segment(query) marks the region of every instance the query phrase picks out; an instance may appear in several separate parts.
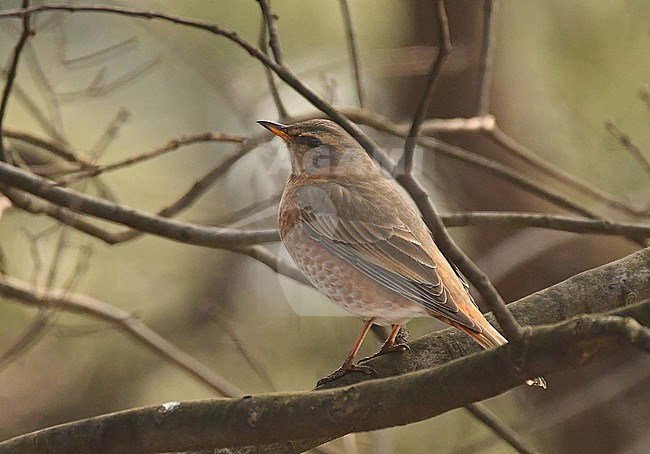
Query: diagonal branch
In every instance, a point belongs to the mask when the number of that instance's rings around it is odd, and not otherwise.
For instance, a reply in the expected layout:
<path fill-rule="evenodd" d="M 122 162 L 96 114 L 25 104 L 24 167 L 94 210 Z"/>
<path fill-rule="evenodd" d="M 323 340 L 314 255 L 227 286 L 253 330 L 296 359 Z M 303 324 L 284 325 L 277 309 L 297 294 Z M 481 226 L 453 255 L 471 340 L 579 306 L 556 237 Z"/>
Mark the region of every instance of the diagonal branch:
<path fill-rule="evenodd" d="M 193 358 L 167 341 L 161 336 L 150 329 L 139 320 L 130 314 L 106 303 L 81 294 L 75 294 L 60 290 L 49 290 L 43 291 L 15 278 L 7 276 L 0 276 L 0 294 L 7 298 L 15 299 L 25 304 L 41 307 L 55 308 L 92 317 L 112 324 L 169 362 L 176 365 L 202 383 L 224 396 L 242 396 L 242 392 Z"/>
<path fill-rule="evenodd" d="M 482 117 L 489 114 L 490 104 L 490 95 L 493 70 L 495 48 L 498 7 L 498 0 L 484 0 L 483 16 L 481 60 L 477 116 Z"/>
<path fill-rule="evenodd" d="M 243 143 L 246 139 L 246 137 L 238 135 L 222 133 L 206 133 L 197 135 L 181 136 L 173 139 L 166 144 L 153 150 L 112 163 L 101 165 L 96 165 L 91 169 L 85 169 L 80 173 L 74 174 L 62 179 L 58 183 L 65 186 L 79 180 L 96 176 L 100 174 L 133 165 L 159 156 L 177 150 L 179 147 L 200 143 L 220 142 Z"/>
<path fill-rule="evenodd" d="M 4 121 L 6 114 L 6 110 L 16 76 L 21 53 L 24 48 L 28 38 L 32 32 L 30 29 L 30 15 L 26 14 L 22 16 L 21 24 L 22 26 L 19 39 L 14 49 L 13 55 L 10 62 L 6 77 L 6 82 L 0 100 L 0 161 L 6 161 L 2 134 Z M 22 0 L 22 9 L 29 8 L 29 0 Z"/>
<path fill-rule="evenodd" d="M 411 173 L 413 164 L 413 156 L 421 126 L 425 119 L 432 96 L 447 58 L 451 50 L 451 45 L 448 21 L 443 0 L 436 0 L 436 18 L 439 36 L 438 39 L 438 52 L 436 57 L 432 64 L 420 101 L 412 121 L 411 127 L 406 138 L 403 155 L 397 165 L 396 171 L 407 174 Z"/>
<path fill-rule="evenodd" d="M 116 204 L 66 188 L 58 187 L 54 182 L 13 167 L 5 163 L 0 162 L 0 180 L 6 185 L 20 189 L 71 210 L 128 226 L 139 231 L 153 234 L 181 242 L 189 242 L 193 244 L 214 247 L 224 247 L 255 243 L 274 242 L 278 240 L 278 234 L 276 229 L 255 230 L 243 230 L 224 228 L 211 228 L 168 219 L 155 215 Z"/>
<path fill-rule="evenodd" d="M 358 52 L 358 45 L 349 7 L 349 2 L 346 0 L 339 0 L 340 8 L 346 34 L 348 50 L 350 56 L 359 105 L 361 109 L 367 108 L 366 101 L 365 88 L 363 78 L 359 53 Z"/>
<path fill-rule="evenodd" d="M 427 225 L 431 226 L 436 243 L 440 248 L 445 256 L 455 264 L 466 278 L 472 283 L 484 298 L 489 308 L 493 311 L 498 322 L 505 333 L 507 339 L 515 344 L 521 343 L 523 339 L 523 330 L 507 307 L 503 299 L 487 276 L 467 255 L 455 242 L 447 230 L 441 218 L 422 185 L 413 178 L 412 174 L 406 174 L 399 177 L 397 181 L 406 189 L 416 203 Z"/>
<path fill-rule="evenodd" d="M 538 452 L 535 448 L 530 445 L 527 441 L 521 438 L 517 432 L 497 418 L 486 406 L 479 402 L 474 402 L 465 407 L 471 414 L 486 425 L 502 439 L 512 446 L 518 453 L 525 454 L 534 454 Z"/>

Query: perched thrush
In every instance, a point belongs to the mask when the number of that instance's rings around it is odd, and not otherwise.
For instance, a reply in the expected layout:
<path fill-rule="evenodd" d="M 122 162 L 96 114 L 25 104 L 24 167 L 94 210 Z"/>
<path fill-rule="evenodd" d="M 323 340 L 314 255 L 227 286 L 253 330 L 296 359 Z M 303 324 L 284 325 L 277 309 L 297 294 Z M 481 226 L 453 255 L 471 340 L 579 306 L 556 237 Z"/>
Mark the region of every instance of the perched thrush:
<path fill-rule="evenodd" d="M 366 322 L 342 366 L 319 383 L 333 380 L 352 370 L 369 373 L 370 368 L 354 364 L 353 360 L 372 324 L 392 325 L 391 333 L 377 354 L 406 349 L 406 345 L 395 343 L 400 327 L 412 318 L 424 315 L 431 315 L 463 331 L 486 349 L 507 343 L 506 339 L 488 323 L 474 302 L 461 278 L 439 250 L 423 220 L 393 182 L 384 176 L 353 137 L 331 120 L 310 120 L 290 125 L 284 125 L 268 121 L 257 122 L 283 139 L 291 153 L 291 169 L 279 207 L 279 230 L 283 242 L 294 261 L 316 288 L 336 303 Z M 546 387 L 546 382 L 541 376 L 527 381 L 530 386 Z"/>

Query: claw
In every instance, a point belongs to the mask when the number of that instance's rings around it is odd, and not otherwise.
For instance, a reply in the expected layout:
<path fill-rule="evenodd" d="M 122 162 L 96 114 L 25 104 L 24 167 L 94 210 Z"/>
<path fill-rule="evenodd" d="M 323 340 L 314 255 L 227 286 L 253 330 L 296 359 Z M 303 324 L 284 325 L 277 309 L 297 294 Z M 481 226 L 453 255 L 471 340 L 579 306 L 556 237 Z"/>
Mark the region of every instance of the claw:
<path fill-rule="evenodd" d="M 399 352 L 401 353 L 406 351 L 410 351 L 410 347 L 404 343 L 399 344 L 384 345 L 378 352 L 368 357 L 363 358 L 358 361 L 358 364 L 368 361 L 382 355 L 393 352 Z"/>
<path fill-rule="evenodd" d="M 345 375 L 349 372 L 360 372 L 366 375 L 377 375 L 377 371 L 371 367 L 367 366 L 361 366 L 357 364 L 350 364 L 348 365 L 344 364 L 333 372 L 327 376 L 319 380 L 316 387 L 318 388 L 325 384 L 329 383 Z"/>

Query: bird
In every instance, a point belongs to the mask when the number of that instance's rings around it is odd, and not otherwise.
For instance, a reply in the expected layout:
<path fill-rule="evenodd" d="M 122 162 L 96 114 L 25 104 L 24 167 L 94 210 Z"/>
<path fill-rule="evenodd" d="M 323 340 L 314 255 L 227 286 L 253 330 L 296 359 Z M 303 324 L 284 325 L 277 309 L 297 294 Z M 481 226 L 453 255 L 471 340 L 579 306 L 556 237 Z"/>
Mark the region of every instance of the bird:
<path fill-rule="evenodd" d="M 359 143 L 338 124 L 327 119 L 314 119 L 287 125 L 265 120 L 257 122 L 284 141 L 290 153 L 291 167 L 278 209 L 278 225 L 281 239 L 293 261 L 315 287 L 332 301 L 366 322 L 342 365 L 332 373 L 318 382 L 318 386 L 336 379 L 351 371 L 371 374 L 373 369 L 353 362 L 362 343 L 373 324 L 391 327 L 390 334 L 375 356 L 408 349 L 407 345 L 398 341 L 401 326 L 415 317 L 430 315 L 464 332 L 485 349 L 495 348 L 508 342 L 488 321 L 475 303 L 462 276 L 438 248 L 427 225 L 393 180 L 384 175 Z M 546 381 L 541 376 L 526 381 L 527 385 L 546 388 Z"/>

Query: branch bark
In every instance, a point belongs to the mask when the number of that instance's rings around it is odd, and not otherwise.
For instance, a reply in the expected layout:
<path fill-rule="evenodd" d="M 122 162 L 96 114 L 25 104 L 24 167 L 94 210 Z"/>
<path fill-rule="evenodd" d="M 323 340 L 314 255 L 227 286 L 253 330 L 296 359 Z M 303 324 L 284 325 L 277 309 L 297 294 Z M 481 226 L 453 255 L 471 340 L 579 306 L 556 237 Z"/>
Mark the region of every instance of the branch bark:
<path fill-rule="evenodd" d="M 370 363 L 383 377 L 402 372 L 405 367 L 414 373 L 357 383 L 340 388 L 302 393 L 284 393 L 168 404 L 125 411 L 58 426 L 15 438 L 0 444 L 0 452 L 86 452 L 100 449 L 104 452 L 161 452 L 234 446 L 274 444 L 313 437 L 312 443 L 320 443 L 350 432 L 371 430 L 418 421 L 501 393 L 522 383 L 526 377 L 581 366 L 632 345 L 643 351 L 650 351 L 650 256 L 650 249 L 644 249 L 623 259 L 580 274 L 568 280 L 525 298 L 511 305 L 515 314 L 525 323 L 550 323 L 581 312 L 620 308 L 611 315 L 586 315 L 553 325 L 536 328 L 526 332 L 525 362 L 521 363 L 507 346 L 452 361 L 475 350 L 450 328 L 412 342 L 410 353 L 378 357 Z M 307 449 L 315 444 L 304 441 L 291 443 L 292 449 Z M 365 378 L 359 374 L 347 374 L 357 380 Z M 265 446 L 259 446 L 257 452 L 265 452 Z M 630 306 L 625 305 L 637 301 L 644 301 Z"/>

